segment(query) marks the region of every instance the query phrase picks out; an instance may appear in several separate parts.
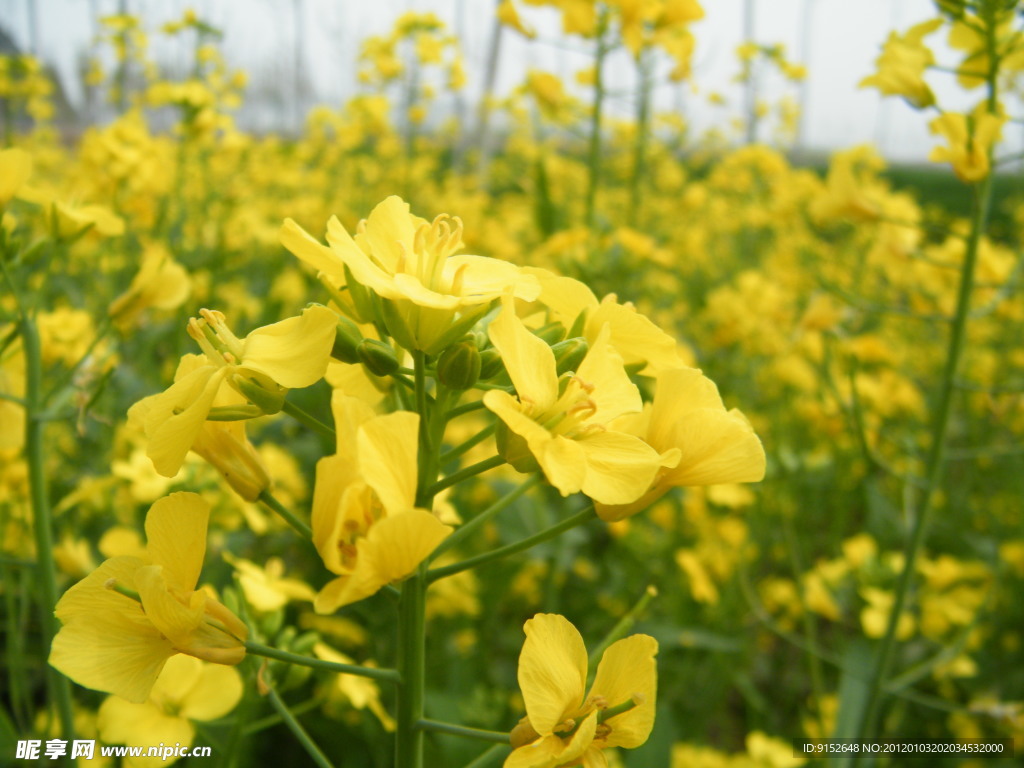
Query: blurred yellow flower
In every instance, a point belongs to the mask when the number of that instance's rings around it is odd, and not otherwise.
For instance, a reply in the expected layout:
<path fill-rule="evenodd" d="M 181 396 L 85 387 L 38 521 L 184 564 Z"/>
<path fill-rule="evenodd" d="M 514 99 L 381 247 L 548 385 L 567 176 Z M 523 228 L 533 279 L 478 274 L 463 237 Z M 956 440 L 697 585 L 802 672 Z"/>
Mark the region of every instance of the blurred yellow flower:
<path fill-rule="evenodd" d="M 876 62 L 877 72 L 861 81 L 858 87 L 876 87 L 882 94 L 903 96 L 915 109 L 922 109 L 935 104 L 934 95 L 923 77 L 926 68 L 934 64 L 933 52 L 922 42 L 924 38 L 938 29 L 944 23 L 941 17 L 915 25 L 902 35 L 892 32 Z"/>
<path fill-rule="evenodd" d="M 26 151 L 17 148 L 0 150 L 0 209 L 4 208 L 18 193 L 31 174 L 32 170 L 32 158 Z"/>
<path fill-rule="evenodd" d="M 985 178 L 990 173 L 990 157 L 993 147 L 1001 138 L 1002 125 L 1007 121 L 1004 115 L 997 116 L 987 111 L 983 103 L 970 114 L 948 112 L 932 120 L 929 126 L 932 133 L 944 137 L 948 142 L 948 146 L 935 147 L 931 152 L 928 159 L 933 162 L 949 162 L 958 178 L 966 183 L 975 183 Z"/>

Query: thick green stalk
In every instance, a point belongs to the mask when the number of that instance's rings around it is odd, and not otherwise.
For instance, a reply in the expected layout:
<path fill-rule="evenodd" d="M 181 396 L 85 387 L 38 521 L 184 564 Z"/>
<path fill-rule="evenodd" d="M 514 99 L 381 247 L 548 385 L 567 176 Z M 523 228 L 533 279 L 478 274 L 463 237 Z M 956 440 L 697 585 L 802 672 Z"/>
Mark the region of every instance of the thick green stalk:
<path fill-rule="evenodd" d="M 57 630 L 54 609 L 58 599 L 53 529 L 47 492 L 45 473 L 44 418 L 42 357 L 39 333 L 35 321 L 25 314 L 20 322 L 26 371 L 25 457 L 28 465 L 31 502 L 35 533 L 36 555 L 39 566 L 37 570 L 41 595 L 41 624 L 43 635 L 43 648 L 49 649 Z M 70 741 L 74 738 L 72 699 L 70 681 L 50 666 L 48 669 L 50 688 L 55 699 L 61 723 L 61 737 Z"/>
<path fill-rule="evenodd" d="M 962 267 L 956 308 L 951 327 L 947 353 L 931 430 L 932 439 L 926 459 L 924 483 L 920 502 L 905 550 L 905 560 L 896 588 L 895 596 L 886 631 L 876 655 L 871 675 L 871 686 L 867 704 L 858 731 L 858 738 L 869 738 L 875 733 L 882 696 L 896 644 L 896 632 L 912 583 L 918 558 L 927 535 L 942 474 L 949 425 L 956 388 L 956 375 L 963 351 L 980 240 L 985 230 L 991 203 L 992 179 L 990 174 L 978 186 L 974 200 L 971 230 Z"/>

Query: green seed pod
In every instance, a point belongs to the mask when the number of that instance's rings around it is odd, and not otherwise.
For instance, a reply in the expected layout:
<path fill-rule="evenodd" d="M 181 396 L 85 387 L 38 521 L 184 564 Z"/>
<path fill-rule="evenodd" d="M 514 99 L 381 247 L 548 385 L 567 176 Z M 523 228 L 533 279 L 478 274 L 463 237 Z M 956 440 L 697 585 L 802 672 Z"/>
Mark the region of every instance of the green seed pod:
<path fill-rule="evenodd" d="M 586 355 L 590 347 L 585 338 L 575 337 L 556 343 L 551 348 L 555 357 L 557 374 L 561 375 L 569 371 L 575 371 Z"/>
<path fill-rule="evenodd" d="M 331 356 L 342 362 L 353 364 L 360 362 L 357 349 L 363 338 L 358 326 L 351 320 L 340 315 L 337 324 L 337 330 Z"/>
<path fill-rule="evenodd" d="M 358 360 L 372 373 L 378 376 L 387 376 L 398 370 L 400 364 L 394 349 L 386 343 L 378 340 L 365 338 L 359 344 L 357 348 Z"/>
<path fill-rule="evenodd" d="M 481 369 L 481 355 L 473 341 L 461 341 L 444 350 L 437 363 L 437 372 L 438 378 L 443 385 L 456 390 L 468 390 L 479 380 Z"/>

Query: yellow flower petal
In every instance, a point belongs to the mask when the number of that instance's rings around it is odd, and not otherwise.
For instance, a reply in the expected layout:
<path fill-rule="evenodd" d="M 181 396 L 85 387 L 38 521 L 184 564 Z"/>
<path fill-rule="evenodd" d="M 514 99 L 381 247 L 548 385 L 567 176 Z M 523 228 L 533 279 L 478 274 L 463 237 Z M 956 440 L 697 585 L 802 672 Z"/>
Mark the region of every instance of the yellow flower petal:
<path fill-rule="evenodd" d="M 326 307 L 315 305 L 304 310 L 300 316 L 287 319 L 255 330 L 245 338 L 241 363 L 243 367 L 265 375 L 285 388 L 300 388 L 309 386 L 321 379 L 326 371 L 336 331 L 337 315 Z"/>
<path fill-rule="evenodd" d="M 145 522 L 148 554 L 153 563 L 164 566 L 164 575 L 170 585 L 186 591 L 194 590 L 205 558 L 209 505 L 202 497 L 194 493 L 178 492 L 160 499 L 151 506 Z"/>
<path fill-rule="evenodd" d="M 98 735 L 101 741 L 114 744 L 141 745 L 176 744 L 191 745 L 194 735 L 194 730 L 190 723 L 181 717 L 168 714 L 152 702 L 134 703 L 115 697 L 109 697 L 101 704 L 97 718 Z M 140 761 L 131 763 L 135 765 L 160 764 L 161 757 L 151 757 L 148 762 Z"/>
<path fill-rule="evenodd" d="M 509 298 L 503 300 L 501 312 L 490 324 L 489 336 L 501 355 L 520 400 L 542 411 L 554 403 L 558 395 L 555 359 L 550 347 L 542 340 L 529 332 L 516 315 L 513 301 Z"/>
<path fill-rule="evenodd" d="M 279 238 L 282 245 L 295 256 L 336 281 L 344 282 L 344 262 L 332 249 L 323 245 L 311 236 L 292 219 L 286 218 L 281 228 Z"/>
<path fill-rule="evenodd" d="M 223 717 L 233 710 L 242 697 L 244 687 L 238 671 L 233 667 L 216 664 L 204 664 L 200 662 L 201 666 L 198 677 L 180 702 L 180 716 L 191 720 L 208 721 Z"/>
<path fill-rule="evenodd" d="M 0 151 L 0 208 L 6 206 L 17 194 L 32 173 L 32 157 L 26 152 L 18 147 Z"/>
<path fill-rule="evenodd" d="M 604 721 L 612 730 L 603 746 L 635 748 L 646 741 L 653 727 L 655 716 L 657 673 L 655 658 L 658 648 L 658 642 L 650 636 L 640 634 L 627 637 L 614 643 L 606 650 L 599 664 L 589 696 L 603 696 L 611 708 L 632 699 L 639 704 L 635 708 Z"/>
<path fill-rule="evenodd" d="M 592 499 L 603 504 L 626 504 L 634 501 L 646 492 L 663 463 L 662 458 L 653 448 L 639 438 L 623 433 L 611 431 L 594 431 L 574 441 L 580 447 L 586 470 L 581 490 Z"/>
<path fill-rule="evenodd" d="M 56 606 L 56 615 L 64 624 L 54 639 L 49 659 L 50 664 L 81 685 L 115 694 L 131 701 L 144 702 L 167 659 L 176 653 L 172 645 L 149 621 L 138 602 L 104 586 L 111 579 L 130 589 L 134 586 L 134 573 L 144 565 L 137 558 L 119 557 L 107 561 L 64 594 Z"/>
<path fill-rule="evenodd" d="M 539 734 L 548 734 L 582 705 L 587 671 L 588 658 L 583 640 L 576 628 L 563 616 L 555 614 L 538 614 L 524 624 L 526 639 L 519 659 L 518 678 L 530 724 Z"/>
<path fill-rule="evenodd" d="M 419 416 L 406 410 L 377 417 L 364 423 L 359 431 L 358 442 L 360 472 L 368 485 L 373 488 L 388 514 L 393 515 L 414 507 L 416 493 Z"/>

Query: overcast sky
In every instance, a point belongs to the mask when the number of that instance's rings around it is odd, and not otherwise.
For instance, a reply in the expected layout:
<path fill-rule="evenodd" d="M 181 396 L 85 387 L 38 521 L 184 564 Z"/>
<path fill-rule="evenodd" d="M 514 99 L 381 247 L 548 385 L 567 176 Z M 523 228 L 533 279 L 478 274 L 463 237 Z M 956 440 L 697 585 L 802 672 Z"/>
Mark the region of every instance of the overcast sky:
<path fill-rule="evenodd" d="M 494 0 L 127 0 L 128 9 L 143 15 L 149 28 L 180 16 L 188 6 L 226 33 L 223 45 L 229 64 L 248 70 L 253 93 L 269 83 L 291 86 L 295 81 L 295 39 L 303 40 L 298 63 L 311 89 L 304 106 L 320 103 L 336 105 L 358 91 L 354 68 L 360 40 L 371 34 L 384 34 L 403 10 L 433 11 L 461 34 L 469 76 L 467 98 L 476 99 L 482 85 L 484 64 L 491 39 Z M 763 44 L 784 43 L 792 59 L 809 64 L 803 141 L 808 149 L 828 151 L 872 141 L 892 160 L 922 161 L 936 141 L 927 132 L 927 119 L 896 99 L 881 99 L 875 90 L 857 89 L 858 82 L 873 71 L 873 62 L 890 30 L 907 27 L 934 14 L 932 0 L 755 0 L 754 39 Z M 76 76 L 77 63 L 87 54 L 96 28 L 92 15 L 116 12 L 120 0 L 0 0 L 0 23 L 24 49 L 36 48 L 56 67 L 73 102 L 82 99 Z M 697 89 L 664 85 L 659 91 L 659 108 L 683 110 L 697 129 L 723 122 L 722 112 L 708 106 L 703 95 L 720 90 L 738 108 L 743 96 L 731 81 L 737 70 L 735 48 L 742 41 L 744 0 L 703 0 L 707 18 L 692 27 L 698 40 L 693 82 Z M 532 42 L 508 31 L 503 36 L 498 91 L 503 94 L 518 85 L 529 67 L 549 70 L 567 78 L 592 63 L 583 43 L 561 36 L 555 12 L 527 7 L 523 12 L 541 34 Z M 244 111 L 239 122 L 258 131 L 289 129 L 296 123 L 292 103 Z M 978 94 L 962 94 L 947 75 L 933 74 L 929 80 L 943 104 L 954 108 L 977 101 Z M 634 82 L 633 70 L 624 54 L 608 66 L 611 89 L 628 92 Z M 184 65 L 188 55 L 184 45 L 164 43 L 154 51 L 159 60 Z M 784 92 L 769 80 L 763 93 L 770 98 Z M 38 22 L 34 40 L 28 9 L 33 1 Z M 628 113 L 630 105 L 623 99 L 610 107 Z M 1019 136 L 1012 136 L 1007 152 L 1020 148 Z M 941 44 L 940 34 L 930 40 Z"/>

